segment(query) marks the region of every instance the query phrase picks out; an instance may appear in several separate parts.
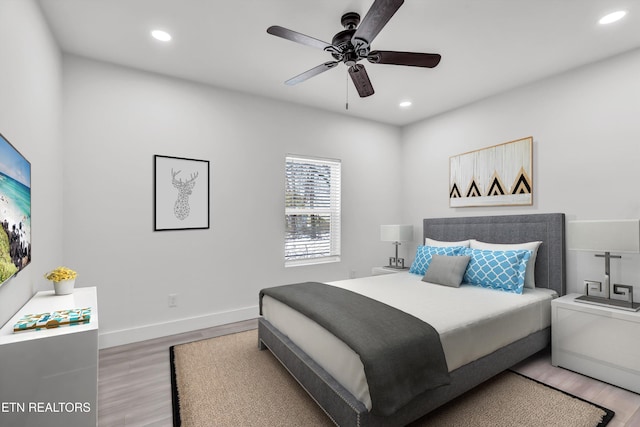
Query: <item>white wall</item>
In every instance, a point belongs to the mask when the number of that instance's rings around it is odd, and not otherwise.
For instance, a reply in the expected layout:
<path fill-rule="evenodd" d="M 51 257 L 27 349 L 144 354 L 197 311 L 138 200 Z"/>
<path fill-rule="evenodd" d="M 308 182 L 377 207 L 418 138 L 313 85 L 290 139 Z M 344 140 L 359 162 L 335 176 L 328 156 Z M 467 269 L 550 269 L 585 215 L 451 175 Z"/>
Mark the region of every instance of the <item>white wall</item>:
<path fill-rule="evenodd" d="M 373 266 L 384 264 L 393 247 L 379 241 L 379 225 L 400 221 L 399 193 L 400 129 L 390 126 L 278 102 L 71 56 L 64 56 L 64 178 L 65 222 L 64 251 L 68 264 L 79 272 L 78 286 L 98 286 L 102 347 L 244 319 L 257 317 L 258 290 L 263 287 L 309 280 L 325 281 L 367 275 Z M 342 159 L 343 220 L 342 262 L 318 266 L 287 268 L 283 267 L 284 205 L 284 157 L 289 153 Z M 153 154 L 209 160 L 211 164 L 211 229 L 153 232 Z M 168 294 L 177 294 L 177 308 L 168 308 Z"/>
<path fill-rule="evenodd" d="M 61 59 L 59 51 L 43 19 L 38 6 L 32 0 L 1 0 L 0 7 L 0 131 L 32 164 L 32 263 L 16 276 L 0 287 L 0 325 L 4 324 L 36 291 L 50 289 L 52 285 L 43 278 L 43 274 L 63 262 L 62 251 L 62 168 L 61 141 L 59 136 L 61 85 Z"/>
<path fill-rule="evenodd" d="M 640 80 L 637 76 L 640 68 L 640 49 L 627 54 L 541 81 L 407 127 L 403 129 L 403 201 L 404 221 L 414 224 L 417 231 L 424 216 L 435 217 L 564 212 L 568 219 L 615 219 L 640 218 L 640 195 L 637 176 L 640 159 Z M 448 162 L 450 156 L 533 135 L 534 143 L 534 205 L 525 207 L 448 208 Z M 601 280 L 604 273 L 603 260 L 590 254 L 567 251 L 567 286 L 569 292 L 583 292 L 582 283 L 584 279 Z M 612 282 L 635 285 L 635 291 L 640 295 L 640 255 L 625 255 L 622 260 L 612 260 Z"/>

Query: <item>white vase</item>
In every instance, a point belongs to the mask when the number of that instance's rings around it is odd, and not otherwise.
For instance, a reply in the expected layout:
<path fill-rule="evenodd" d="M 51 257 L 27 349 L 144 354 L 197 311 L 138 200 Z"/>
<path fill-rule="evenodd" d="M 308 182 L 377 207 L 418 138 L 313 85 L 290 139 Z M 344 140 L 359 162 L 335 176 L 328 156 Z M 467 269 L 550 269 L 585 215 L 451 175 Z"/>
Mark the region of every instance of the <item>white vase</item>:
<path fill-rule="evenodd" d="M 73 293 L 74 286 L 75 282 L 75 279 L 66 279 L 68 280 L 56 281 L 53 282 L 54 286 L 55 295 L 67 295 Z"/>

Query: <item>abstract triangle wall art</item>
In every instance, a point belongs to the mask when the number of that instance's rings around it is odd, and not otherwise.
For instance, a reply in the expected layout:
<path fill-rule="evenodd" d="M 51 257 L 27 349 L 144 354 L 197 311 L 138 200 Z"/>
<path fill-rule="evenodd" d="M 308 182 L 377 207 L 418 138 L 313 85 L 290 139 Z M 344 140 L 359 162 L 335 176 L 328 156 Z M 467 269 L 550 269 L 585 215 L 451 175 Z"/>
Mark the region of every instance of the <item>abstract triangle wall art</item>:
<path fill-rule="evenodd" d="M 527 137 L 522 139 L 512 141 L 465 153 L 450 157 L 449 202 L 449 207 L 494 206 L 533 205 L 533 137 Z M 462 193 L 460 189 L 467 189 Z"/>

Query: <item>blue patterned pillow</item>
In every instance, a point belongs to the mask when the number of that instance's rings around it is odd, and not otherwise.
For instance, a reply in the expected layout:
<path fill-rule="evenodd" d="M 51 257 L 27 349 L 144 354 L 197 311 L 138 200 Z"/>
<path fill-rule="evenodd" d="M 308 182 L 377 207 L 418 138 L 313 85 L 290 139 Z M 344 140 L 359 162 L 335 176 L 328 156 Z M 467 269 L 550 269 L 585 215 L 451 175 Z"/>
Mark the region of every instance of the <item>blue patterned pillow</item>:
<path fill-rule="evenodd" d="M 463 283 L 514 293 L 522 294 L 525 278 L 527 263 L 531 255 L 531 251 L 527 250 L 514 250 L 498 251 L 474 249 L 466 248 L 462 254 L 472 256 L 463 279 Z"/>
<path fill-rule="evenodd" d="M 433 254 L 442 255 L 446 255 L 450 256 L 462 254 L 462 251 L 467 248 L 460 246 L 448 247 L 424 246 L 420 245 L 417 249 L 415 258 L 409 271 L 415 274 L 424 275 L 431 262 Z"/>

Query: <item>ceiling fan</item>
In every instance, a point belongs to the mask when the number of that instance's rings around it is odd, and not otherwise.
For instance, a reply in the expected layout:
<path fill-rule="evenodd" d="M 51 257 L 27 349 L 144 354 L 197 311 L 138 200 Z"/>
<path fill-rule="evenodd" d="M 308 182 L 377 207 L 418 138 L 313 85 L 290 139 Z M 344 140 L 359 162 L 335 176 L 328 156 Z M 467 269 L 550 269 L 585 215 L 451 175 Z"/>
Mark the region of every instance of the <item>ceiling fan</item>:
<path fill-rule="evenodd" d="M 438 65 L 441 58 L 440 54 L 370 50 L 371 43 L 378 34 L 405 1 L 403 0 L 375 0 L 373 4 L 361 22 L 359 13 L 349 12 L 342 16 L 341 23 L 345 29 L 334 36 L 331 44 L 295 31 L 279 26 L 271 26 L 266 30 L 269 34 L 312 47 L 322 49 L 330 53 L 335 60 L 323 63 L 286 81 L 286 85 L 294 85 L 333 68 L 341 62 L 349 67 L 348 71 L 360 97 L 366 97 L 374 94 L 374 90 L 365 68 L 359 61 L 366 58 L 372 64 L 390 64 L 432 68 Z"/>

